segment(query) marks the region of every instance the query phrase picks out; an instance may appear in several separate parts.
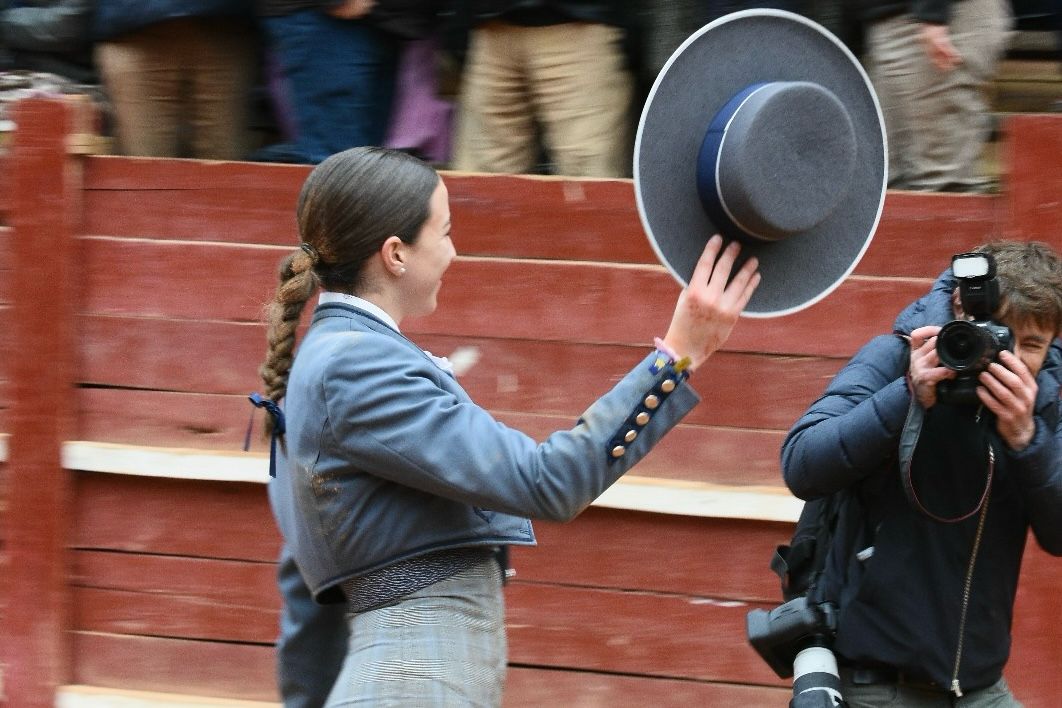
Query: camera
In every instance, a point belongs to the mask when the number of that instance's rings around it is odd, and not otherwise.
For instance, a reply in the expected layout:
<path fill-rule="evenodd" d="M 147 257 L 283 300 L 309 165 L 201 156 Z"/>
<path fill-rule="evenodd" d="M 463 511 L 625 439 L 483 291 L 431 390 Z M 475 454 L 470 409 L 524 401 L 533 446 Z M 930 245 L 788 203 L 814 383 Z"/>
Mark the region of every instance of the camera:
<path fill-rule="evenodd" d="M 999 305 L 999 289 L 994 258 L 989 254 L 974 252 L 955 255 L 952 260 L 952 271 L 959 283 L 959 294 L 963 310 L 973 320 L 957 319 L 945 324 L 937 336 L 936 350 L 942 365 L 957 372 L 955 379 L 940 382 L 937 387 L 938 398 L 942 403 L 963 405 L 979 403 L 976 393 L 978 375 L 1005 350 L 1013 351 L 1013 338 L 1010 328 L 990 320 Z"/>
<path fill-rule="evenodd" d="M 745 616 L 748 641 L 780 678 L 794 677 L 793 696 L 789 708 L 825 708 L 848 705 L 843 701 L 837 662 L 829 646 L 836 631 L 836 608 L 830 603 L 814 604 L 801 595 L 771 610 L 754 609 Z"/>

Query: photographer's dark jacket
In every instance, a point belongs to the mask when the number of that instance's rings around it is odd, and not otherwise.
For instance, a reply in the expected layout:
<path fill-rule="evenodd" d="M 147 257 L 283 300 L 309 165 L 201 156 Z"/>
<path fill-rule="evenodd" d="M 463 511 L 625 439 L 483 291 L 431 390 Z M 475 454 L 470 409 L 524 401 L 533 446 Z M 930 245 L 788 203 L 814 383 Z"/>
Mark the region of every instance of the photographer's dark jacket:
<path fill-rule="evenodd" d="M 953 518 L 975 509 L 986 485 L 988 440 L 995 451 L 995 470 L 983 536 L 974 571 L 961 655 L 956 666 L 964 582 L 978 523 L 978 513 L 959 523 L 935 522 L 909 504 L 902 485 L 898 462 L 898 443 L 911 400 L 905 378 L 910 349 L 899 336 L 887 335 L 874 338 L 857 353 L 788 434 L 781 453 L 785 482 L 797 497 L 809 499 L 848 489 L 856 495 L 863 515 L 848 538 L 836 538 L 821 587 L 840 606 L 835 651 L 842 666 L 890 667 L 949 689 L 956 675 L 964 692 L 991 685 L 1000 677 L 1009 654 L 1012 613 L 1022 556 L 1029 528 L 1046 552 L 1062 556 L 1062 439 L 1058 411 L 1062 350 L 1055 341 L 1037 378 L 1036 433 L 1029 447 L 1013 452 L 997 437 L 993 422 L 975 423 L 976 407 L 935 406 L 927 411 L 915 461 L 914 476 L 922 505 L 940 517 Z M 909 306 L 896 320 L 896 332 L 906 334 L 923 325 L 942 325 L 952 319 L 950 298 L 957 281 L 947 270 L 926 296 Z M 853 552 L 873 546 L 873 554 L 863 562 Z"/>

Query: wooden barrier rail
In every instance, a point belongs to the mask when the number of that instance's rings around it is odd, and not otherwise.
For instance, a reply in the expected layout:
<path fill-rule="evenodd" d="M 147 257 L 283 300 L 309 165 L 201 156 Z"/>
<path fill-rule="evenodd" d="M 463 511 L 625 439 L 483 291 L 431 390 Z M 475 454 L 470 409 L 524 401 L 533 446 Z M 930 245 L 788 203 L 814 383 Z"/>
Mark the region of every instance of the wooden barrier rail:
<path fill-rule="evenodd" d="M 272 580 L 278 542 L 265 497 L 265 445 L 256 435 L 251 453 L 239 453 L 251 410 L 245 395 L 260 386 L 254 371 L 266 348 L 260 310 L 273 292 L 275 265 L 296 243 L 293 204 L 307 167 L 70 155 L 63 138 L 71 107 L 37 99 L 24 103 L 12 153 L 3 162 L 0 199 L 0 432 L 9 433 L 0 497 L 0 636 L 6 697 L 12 706 L 51 705 L 56 687 L 74 683 L 271 701 L 278 601 Z M 786 539 L 800 504 L 781 488 L 777 451 L 786 430 L 850 355 L 871 335 L 890 330 L 894 314 L 923 291 L 951 257 L 995 235 L 1042 238 L 1062 247 L 1058 154 L 1062 154 L 1060 117 L 1016 118 L 1007 131 L 1012 178 L 1001 195 L 971 196 L 889 193 L 876 239 L 852 277 L 824 301 L 790 318 L 742 321 L 727 346 L 693 382 L 705 401 L 632 473 L 571 525 L 538 524 L 541 547 L 514 553 L 518 576 L 506 591 L 512 670 L 505 705 L 609 705 L 783 705 L 789 692 L 744 643 L 746 610 L 774 605 L 779 593 L 766 564 L 774 545 Z M 576 418 L 665 329 L 678 288 L 652 255 L 640 227 L 630 181 L 447 173 L 458 258 L 448 274 L 437 313 L 404 327 L 420 345 L 439 354 L 474 346 L 482 358 L 461 380 L 472 396 L 500 419 L 540 439 Z M 1062 569 L 1036 548 L 1024 563 L 1008 679 L 1028 707 L 1048 706 L 1062 689 L 1058 637 L 1042 618 L 1062 616 L 1057 586 Z"/>

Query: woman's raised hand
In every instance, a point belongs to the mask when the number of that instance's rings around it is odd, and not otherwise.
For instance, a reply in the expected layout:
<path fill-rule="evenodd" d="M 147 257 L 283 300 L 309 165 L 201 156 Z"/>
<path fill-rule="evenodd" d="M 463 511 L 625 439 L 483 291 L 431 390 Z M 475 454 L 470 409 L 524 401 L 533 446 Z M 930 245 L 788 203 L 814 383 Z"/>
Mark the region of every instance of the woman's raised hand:
<path fill-rule="evenodd" d="M 726 342 L 740 314 L 744 310 L 760 281 L 760 275 L 756 270 L 759 262 L 754 258 L 749 258 L 731 280 L 730 275 L 740 249 L 738 242 L 731 242 L 724 250 L 722 237 L 715 235 L 708 242 L 696 266 L 688 285 L 679 296 L 670 326 L 663 343 L 680 357 L 688 356 L 691 361 L 690 368 L 695 369 Z"/>

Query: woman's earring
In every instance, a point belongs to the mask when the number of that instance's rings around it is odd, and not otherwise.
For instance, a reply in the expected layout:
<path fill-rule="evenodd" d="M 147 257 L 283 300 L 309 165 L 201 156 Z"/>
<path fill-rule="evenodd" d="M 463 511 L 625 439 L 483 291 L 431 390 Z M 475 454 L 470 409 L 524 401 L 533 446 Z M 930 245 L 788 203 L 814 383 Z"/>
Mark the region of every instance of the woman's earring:
<path fill-rule="evenodd" d="M 399 275 L 401 275 L 405 273 L 406 272 L 406 268 L 404 267 L 400 267 L 399 271 Z"/>

